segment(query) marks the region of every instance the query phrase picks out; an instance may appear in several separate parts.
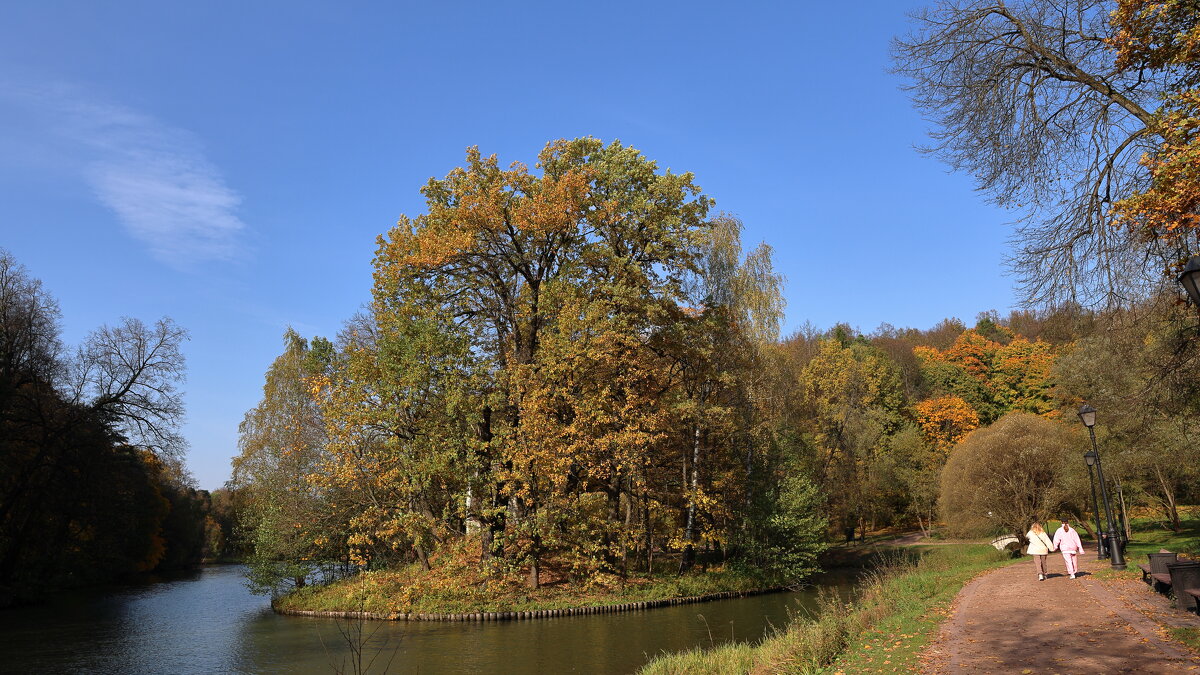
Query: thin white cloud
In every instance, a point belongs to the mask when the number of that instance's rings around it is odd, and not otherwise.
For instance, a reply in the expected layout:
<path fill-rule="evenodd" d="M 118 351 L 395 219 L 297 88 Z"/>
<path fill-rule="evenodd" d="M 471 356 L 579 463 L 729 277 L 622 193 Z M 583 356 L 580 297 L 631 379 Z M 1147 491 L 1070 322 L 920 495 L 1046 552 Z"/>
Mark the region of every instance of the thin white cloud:
<path fill-rule="evenodd" d="M 144 244 L 155 258 L 176 268 L 190 269 L 206 262 L 235 260 L 243 256 L 246 225 L 236 214 L 242 198 L 226 184 L 219 170 L 208 160 L 195 136 L 130 108 L 97 100 L 68 85 L 29 87 L 0 86 L 6 100 L 25 103 L 58 140 L 73 168 L 78 170 L 101 203 L 113 211 L 130 236 Z"/>

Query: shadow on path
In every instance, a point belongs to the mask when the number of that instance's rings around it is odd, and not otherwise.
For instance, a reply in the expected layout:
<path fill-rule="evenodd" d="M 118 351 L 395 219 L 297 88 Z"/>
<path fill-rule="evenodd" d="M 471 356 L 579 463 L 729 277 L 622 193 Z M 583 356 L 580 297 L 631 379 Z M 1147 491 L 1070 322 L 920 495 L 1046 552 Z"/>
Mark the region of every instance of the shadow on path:
<path fill-rule="evenodd" d="M 1031 559 L 983 575 L 968 583 L 955 599 L 952 615 L 924 656 L 925 672 L 932 673 L 1129 673 L 1200 673 L 1200 657 L 1167 637 L 1157 624 L 1135 608 L 1167 603 L 1142 583 L 1126 580 L 1102 581 L 1084 571 L 1073 581 L 1063 572 L 1062 558 L 1053 553 L 1048 560 L 1050 571 L 1047 580 L 1038 582 Z M 1200 626 L 1199 618 L 1189 615 L 1179 617 L 1183 624 Z M 1128 596 L 1138 595 L 1135 603 Z"/>

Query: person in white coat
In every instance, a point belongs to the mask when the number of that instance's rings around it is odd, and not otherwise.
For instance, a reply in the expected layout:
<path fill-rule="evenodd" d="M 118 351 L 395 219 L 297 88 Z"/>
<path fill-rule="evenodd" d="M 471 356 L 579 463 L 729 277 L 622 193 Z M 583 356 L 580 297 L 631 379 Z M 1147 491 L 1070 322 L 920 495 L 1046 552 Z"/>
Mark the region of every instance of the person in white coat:
<path fill-rule="evenodd" d="M 1040 522 L 1033 522 L 1025 536 L 1028 542 L 1027 553 L 1033 557 L 1038 575 L 1039 581 L 1046 580 L 1046 560 L 1049 552 L 1055 550 L 1054 544 L 1046 533 Z"/>

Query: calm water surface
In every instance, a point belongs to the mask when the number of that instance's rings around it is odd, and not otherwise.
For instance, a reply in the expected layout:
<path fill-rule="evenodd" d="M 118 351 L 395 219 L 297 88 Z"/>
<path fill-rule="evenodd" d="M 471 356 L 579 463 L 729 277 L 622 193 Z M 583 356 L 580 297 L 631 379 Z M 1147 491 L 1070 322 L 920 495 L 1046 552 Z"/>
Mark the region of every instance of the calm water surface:
<path fill-rule="evenodd" d="M 134 586 L 60 597 L 46 606 L 0 611 L 0 673 L 327 673 L 351 670 L 346 642 L 340 630 L 352 624 L 333 620 L 278 616 L 271 611 L 266 597 L 251 595 L 244 585 L 241 566 L 210 566 L 187 576 Z M 727 641 L 756 639 L 814 604 L 816 591 L 767 595 L 622 614 L 484 623 L 366 622 L 367 656 L 378 655 L 372 672 L 381 672 L 390 659 L 390 673 L 630 673 L 656 654 Z M 850 577 L 828 575 L 816 581 L 848 593 Z"/>

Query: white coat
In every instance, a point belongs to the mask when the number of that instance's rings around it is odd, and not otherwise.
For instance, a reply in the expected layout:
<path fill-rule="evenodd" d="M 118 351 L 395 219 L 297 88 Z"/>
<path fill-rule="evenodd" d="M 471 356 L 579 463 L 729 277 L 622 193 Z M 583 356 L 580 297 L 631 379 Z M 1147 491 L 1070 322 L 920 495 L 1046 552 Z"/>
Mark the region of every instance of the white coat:
<path fill-rule="evenodd" d="M 1029 542 L 1027 554 L 1032 555 L 1046 555 L 1051 551 L 1055 550 L 1054 544 L 1049 537 L 1044 531 L 1036 533 L 1031 530 L 1024 535 Z"/>

